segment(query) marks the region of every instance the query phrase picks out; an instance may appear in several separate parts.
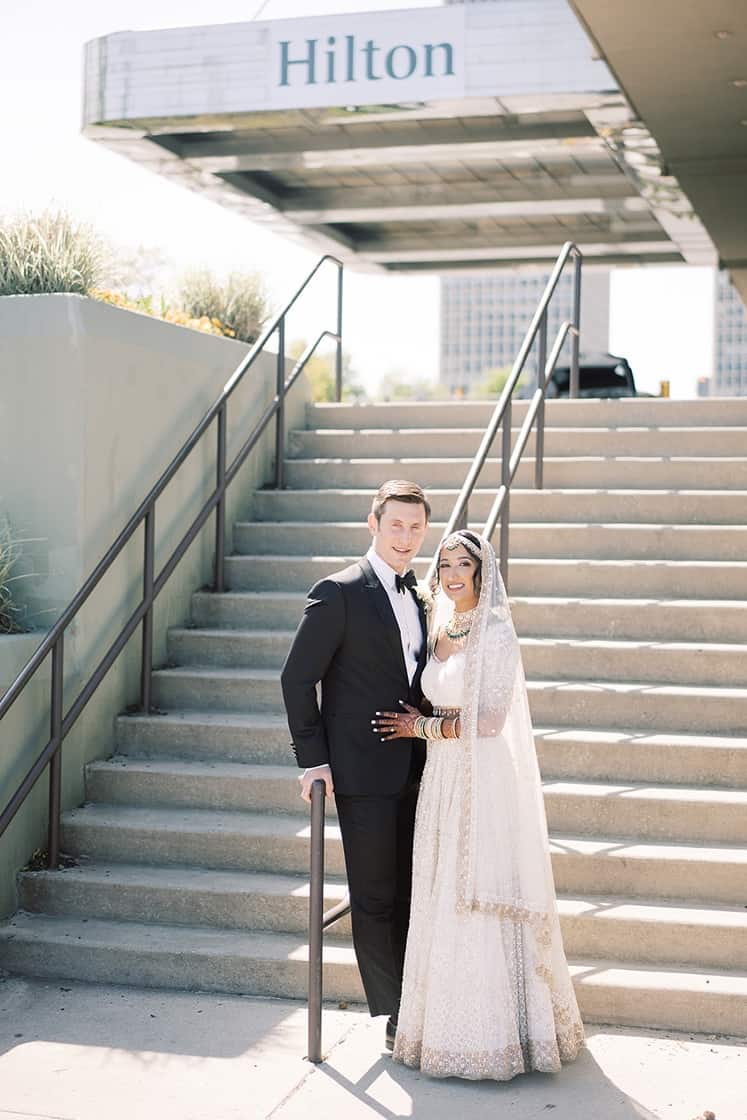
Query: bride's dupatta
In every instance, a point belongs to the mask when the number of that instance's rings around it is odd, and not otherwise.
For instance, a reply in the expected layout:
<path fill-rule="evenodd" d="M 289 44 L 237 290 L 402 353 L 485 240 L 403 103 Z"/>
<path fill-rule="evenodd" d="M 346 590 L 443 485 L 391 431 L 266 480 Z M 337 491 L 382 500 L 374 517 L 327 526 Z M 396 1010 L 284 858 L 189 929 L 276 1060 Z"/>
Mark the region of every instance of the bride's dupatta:
<path fill-rule="evenodd" d="M 564 954 L 557 913 L 543 797 L 519 644 L 511 617 L 508 600 L 492 545 L 480 536 L 479 549 L 482 564 L 480 596 L 466 647 L 465 686 L 461 718 L 461 737 L 466 771 L 459 826 L 457 913 L 482 912 L 500 919 L 504 949 L 515 973 L 516 1014 L 527 1068 L 542 1068 L 575 1057 L 585 1038 Z M 446 596 L 439 590 L 433 624 L 443 617 Z M 460 541 L 474 557 L 478 554 L 474 541 L 459 534 Z M 546 1012 L 549 987 L 554 1023 L 550 1023 Z"/>

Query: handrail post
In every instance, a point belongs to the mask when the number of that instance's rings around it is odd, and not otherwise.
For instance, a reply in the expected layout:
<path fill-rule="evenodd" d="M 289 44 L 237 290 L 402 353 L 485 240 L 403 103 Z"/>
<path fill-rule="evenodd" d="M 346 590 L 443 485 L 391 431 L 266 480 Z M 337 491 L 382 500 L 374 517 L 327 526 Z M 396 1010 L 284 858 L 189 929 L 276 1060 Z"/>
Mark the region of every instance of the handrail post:
<path fill-rule="evenodd" d="M 340 404 L 342 396 L 343 365 L 342 344 L 342 324 L 343 302 L 343 266 L 339 263 L 338 268 L 337 291 L 337 335 L 336 358 L 335 362 L 336 370 L 336 401 Z"/>
<path fill-rule="evenodd" d="M 64 638 L 62 633 L 53 646 L 52 657 L 50 720 L 50 735 L 55 744 L 54 752 L 50 759 L 49 766 L 48 856 L 47 865 L 49 869 L 56 869 L 59 863 L 60 849 L 60 827 L 62 723 L 63 719 L 63 684 Z"/>
<path fill-rule="evenodd" d="M 220 592 L 224 591 L 225 527 L 226 497 L 223 489 L 216 506 L 214 569 L 214 592 Z M 226 453 L 227 405 L 225 400 L 217 415 L 216 483 L 219 488 L 224 486 L 226 471 Z"/>
<path fill-rule="evenodd" d="M 275 489 L 284 489 L 285 422 L 285 315 L 280 320 L 278 326 L 278 347 L 276 388 L 277 400 L 276 423 L 275 459 Z"/>
<path fill-rule="evenodd" d="M 536 419 L 535 454 L 535 489 L 543 489 L 544 430 L 545 416 L 545 386 L 547 351 L 547 310 L 545 309 L 541 320 L 538 339 L 537 374 L 537 385 L 541 392 L 541 397 Z"/>
<path fill-rule="evenodd" d="M 501 484 L 505 489 L 505 496 L 501 511 L 500 543 L 499 548 L 501 574 L 506 589 L 508 589 L 509 518 L 510 490 L 511 477 L 510 468 L 511 446 L 511 427 L 512 401 L 510 396 L 507 401 L 503 419 L 502 441 Z"/>
<path fill-rule="evenodd" d="M 153 635 L 153 595 L 155 552 L 155 506 L 153 503 L 146 512 L 144 520 L 144 543 L 143 600 L 147 608 L 142 621 L 142 636 L 140 702 L 141 709 L 146 713 L 150 712 L 151 704 Z"/>
<path fill-rule="evenodd" d="M 569 396 L 572 400 L 579 397 L 579 366 L 581 278 L 582 257 L 580 251 L 576 250 L 574 261 L 573 290 L 572 323 L 574 328 L 571 343 L 571 368 L 570 373 Z"/>
<path fill-rule="evenodd" d="M 326 788 L 324 780 L 318 779 L 312 783 L 311 790 L 310 884 L 309 907 L 309 965 L 308 988 L 308 1061 L 315 1063 L 322 1062 L 321 1045 L 322 999 L 323 907 L 324 885 L 324 823 Z"/>

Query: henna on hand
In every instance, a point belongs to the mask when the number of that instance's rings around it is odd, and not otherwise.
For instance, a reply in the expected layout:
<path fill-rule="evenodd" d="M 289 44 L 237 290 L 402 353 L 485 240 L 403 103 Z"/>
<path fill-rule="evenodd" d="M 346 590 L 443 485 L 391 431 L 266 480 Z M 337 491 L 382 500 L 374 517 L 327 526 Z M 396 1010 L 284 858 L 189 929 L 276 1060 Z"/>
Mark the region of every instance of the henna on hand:
<path fill-rule="evenodd" d="M 381 741 L 387 741 L 398 738 L 411 738 L 415 737 L 414 725 L 416 720 L 421 714 L 418 709 L 400 700 L 403 707 L 404 712 L 395 712 L 387 711 L 375 713 L 375 718 L 371 720 L 372 730 L 381 736 Z"/>

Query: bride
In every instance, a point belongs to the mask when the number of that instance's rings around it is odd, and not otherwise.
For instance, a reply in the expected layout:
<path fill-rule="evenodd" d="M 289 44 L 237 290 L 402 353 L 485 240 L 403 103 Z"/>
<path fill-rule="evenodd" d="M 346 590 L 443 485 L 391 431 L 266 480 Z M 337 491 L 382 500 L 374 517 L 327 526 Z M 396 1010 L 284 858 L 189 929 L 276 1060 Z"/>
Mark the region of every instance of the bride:
<path fill-rule="evenodd" d="M 557 1072 L 562 1060 L 574 1060 L 584 1043 L 583 1029 L 562 946 L 550 860 L 546 821 L 520 651 L 492 544 L 469 531 L 457 531 L 442 543 L 439 554 L 439 585 L 432 613 L 429 660 L 422 676 L 422 691 L 434 707 L 430 719 L 406 704 L 402 713 L 377 713 L 378 728 L 388 739 L 417 736 L 428 739 L 428 755 L 417 808 L 413 860 L 412 906 L 393 1059 L 435 1076 L 506 1080 L 528 1070 Z"/>

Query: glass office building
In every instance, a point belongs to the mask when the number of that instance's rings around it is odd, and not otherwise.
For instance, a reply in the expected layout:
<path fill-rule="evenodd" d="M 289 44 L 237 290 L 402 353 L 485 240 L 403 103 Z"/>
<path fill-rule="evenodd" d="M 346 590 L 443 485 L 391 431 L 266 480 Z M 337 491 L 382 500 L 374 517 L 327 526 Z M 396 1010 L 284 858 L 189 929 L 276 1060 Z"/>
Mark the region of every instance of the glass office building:
<path fill-rule="evenodd" d="M 714 367 L 710 390 L 711 396 L 747 396 L 747 312 L 739 295 L 730 282 L 728 272 L 719 270 L 716 274 L 715 292 Z"/>
<path fill-rule="evenodd" d="M 465 394 L 482 381 L 488 372 L 512 365 L 548 280 L 549 272 L 536 270 L 500 270 L 475 274 L 443 277 L 441 281 L 441 309 L 440 382 L 453 394 Z M 608 351 L 610 274 L 608 269 L 584 269 L 582 292 L 581 339 L 582 349 L 587 352 Z M 572 270 L 567 270 L 561 277 L 548 312 L 548 350 L 563 320 L 571 318 L 573 278 Z M 568 341 L 563 354 L 568 353 Z M 537 373 L 531 364 L 531 374 Z"/>

